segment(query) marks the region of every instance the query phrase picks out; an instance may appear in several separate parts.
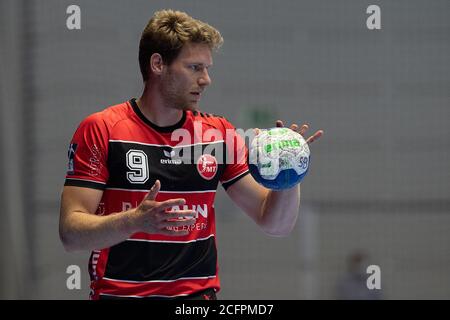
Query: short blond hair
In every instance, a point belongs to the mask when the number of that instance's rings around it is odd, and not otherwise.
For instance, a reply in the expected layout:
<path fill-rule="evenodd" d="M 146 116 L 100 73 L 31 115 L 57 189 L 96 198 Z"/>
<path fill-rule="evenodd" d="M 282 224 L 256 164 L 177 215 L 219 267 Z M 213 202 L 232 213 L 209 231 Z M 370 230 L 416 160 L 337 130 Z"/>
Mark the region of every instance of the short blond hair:
<path fill-rule="evenodd" d="M 223 42 L 223 38 L 218 30 L 206 23 L 193 18 L 184 12 L 169 10 L 162 10 L 154 13 L 154 14 L 143 31 L 140 41 L 139 48 L 139 63 L 142 76 L 144 81 L 147 81 L 149 76 L 149 61 L 152 54 L 158 53 L 162 56 L 164 64 L 170 65 L 180 52 L 184 44 L 189 42 L 207 44 L 213 50 L 219 49 Z"/>

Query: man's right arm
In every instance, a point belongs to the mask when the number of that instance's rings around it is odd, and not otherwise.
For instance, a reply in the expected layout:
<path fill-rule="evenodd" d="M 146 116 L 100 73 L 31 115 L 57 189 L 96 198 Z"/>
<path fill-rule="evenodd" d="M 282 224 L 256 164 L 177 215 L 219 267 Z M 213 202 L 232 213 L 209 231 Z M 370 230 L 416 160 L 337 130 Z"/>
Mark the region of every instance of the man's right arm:
<path fill-rule="evenodd" d="M 104 216 L 99 216 L 95 213 L 103 195 L 103 191 L 94 189 L 70 186 L 65 186 L 62 193 L 61 202 L 59 230 L 61 241 L 67 251 L 103 249 L 119 243 L 127 239 L 136 232 L 143 232 L 160 234 L 172 236 L 185 236 L 188 232 L 182 227 L 195 224 L 195 210 L 181 210 L 170 213 L 166 211 L 174 206 L 181 206 L 185 204 L 185 199 L 172 199 L 162 202 L 155 201 L 156 196 L 160 189 L 160 182 L 156 180 L 155 184 L 137 208 Z M 180 230 L 169 230 L 168 227 L 181 227 Z"/>
<path fill-rule="evenodd" d="M 69 186 L 65 186 L 61 198 L 60 221 L 59 229 L 60 237 L 66 250 L 70 251 L 90 249 L 96 248 L 101 249 L 118 243 L 128 238 L 132 233 L 129 220 L 131 214 L 131 210 L 117 214 L 105 216 L 97 216 L 95 214 L 103 193 L 102 190 Z"/>

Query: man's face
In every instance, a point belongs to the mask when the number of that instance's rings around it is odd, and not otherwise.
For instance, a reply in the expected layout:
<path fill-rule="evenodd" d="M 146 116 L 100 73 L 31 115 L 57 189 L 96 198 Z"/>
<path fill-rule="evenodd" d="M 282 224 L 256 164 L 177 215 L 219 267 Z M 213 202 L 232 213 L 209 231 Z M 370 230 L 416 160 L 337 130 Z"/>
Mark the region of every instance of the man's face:
<path fill-rule="evenodd" d="M 211 49 L 205 44 L 188 43 L 184 45 L 178 56 L 169 66 L 165 66 L 164 71 L 161 78 L 162 82 L 162 94 L 166 104 L 171 107 L 179 109 L 186 109 L 195 110 L 199 108 L 199 102 L 202 94 L 205 89 L 211 82 L 208 72 L 208 68 L 212 65 L 212 56 Z"/>

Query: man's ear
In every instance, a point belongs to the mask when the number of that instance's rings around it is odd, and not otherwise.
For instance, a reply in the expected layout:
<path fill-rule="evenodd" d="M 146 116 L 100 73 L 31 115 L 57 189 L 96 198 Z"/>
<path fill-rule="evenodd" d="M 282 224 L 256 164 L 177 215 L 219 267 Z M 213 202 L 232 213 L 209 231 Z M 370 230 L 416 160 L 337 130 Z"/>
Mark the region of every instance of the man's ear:
<path fill-rule="evenodd" d="M 163 71 L 164 66 L 162 56 L 158 53 L 154 53 L 150 58 L 150 69 L 153 73 L 157 75 L 161 75 Z"/>

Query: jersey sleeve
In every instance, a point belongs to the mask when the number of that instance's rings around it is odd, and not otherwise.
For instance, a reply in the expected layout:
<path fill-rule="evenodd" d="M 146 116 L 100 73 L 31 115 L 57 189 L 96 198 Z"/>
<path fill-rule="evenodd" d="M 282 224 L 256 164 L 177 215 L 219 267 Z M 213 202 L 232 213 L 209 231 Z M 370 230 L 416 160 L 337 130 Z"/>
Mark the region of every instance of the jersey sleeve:
<path fill-rule="evenodd" d="M 109 135 L 106 123 L 103 120 L 100 113 L 96 113 L 83 120 L 77 129 L 70 143 L 68 151 L 68 165 L 65 186 L 74 186 L 85 187 L 104 190 L 109 176 L 107 164 L 107 158 Z"/>
<path fill-rule="evenodd" d="M 222 175 L 220 180 L 224 189 L 228 189 L 230 186 L 249 173 L 248 162 L 247 163 L 248 155 L 248 150 L 246 146 L 243 138 L 236 132 L 236 128 L 229 122 L 225 119 L 222 119 L 222 123 L 224 126 L 226 131 L 224 136 L 226 137 L 225 142 L 227 155 L 226 160 L 224 173 Z"/>

